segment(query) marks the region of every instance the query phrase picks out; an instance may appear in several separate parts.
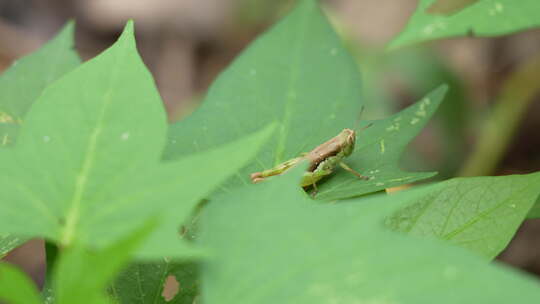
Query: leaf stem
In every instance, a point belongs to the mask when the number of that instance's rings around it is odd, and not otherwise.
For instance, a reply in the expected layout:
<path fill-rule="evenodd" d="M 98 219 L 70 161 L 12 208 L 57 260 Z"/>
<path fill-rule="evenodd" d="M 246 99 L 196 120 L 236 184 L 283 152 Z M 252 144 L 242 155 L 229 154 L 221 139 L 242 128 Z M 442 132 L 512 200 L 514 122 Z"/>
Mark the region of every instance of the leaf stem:
<path fill-rule="evenodd" d="M 499 163 L 507 150 L 511 140 L 518 127 L 520 122 L 526 111 L 529 105 L 534 99 L 534 94 L 540 91 L 540 53 L 533 56 L 520 65 L 516 71 L 509 77 L 503 85 L 502 90 L 491 113 L 481 131 L 474 151 L 460 171 L 460 176 L 469 176 L 490 175 L 494 174 Z"/>
<path fill-rule="evenodd" d="M 59 250 L 58 246 L 53 242 L 46 240 L 45 241 L 46 268 L 45 280 L 43 288 L 43 293 L 48 295 L 52 295 L 53 281 L 53 274 L 56 263 L 58 258 Z"/>

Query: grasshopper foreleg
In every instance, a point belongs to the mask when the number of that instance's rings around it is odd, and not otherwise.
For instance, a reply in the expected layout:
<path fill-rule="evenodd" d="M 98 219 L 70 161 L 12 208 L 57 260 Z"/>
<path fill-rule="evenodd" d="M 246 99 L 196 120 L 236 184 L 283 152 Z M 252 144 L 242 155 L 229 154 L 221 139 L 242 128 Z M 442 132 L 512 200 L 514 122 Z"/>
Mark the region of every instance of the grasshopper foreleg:
<path fill-rule="evenodd" d="M 313 188 L 313 190 L 310 194 L 312 198 L 316 198 L 315 197 L 318 192 L 318 189 L 316 183 L 316 182 L 312 184 Z"/>
<path fill-rule="evenodd" d="M 343 162 L 340 162 L 339 165 L 344 169 L 348 171 L 356 176 L 361 179 L 365 180 L 369 180 L 370 178 L 359 173 L 353 169 L 351 168 Z"/>
<path fill-rule="evenodd" d="M 318 192 L 318 188 L 316 183 L 321 179 L 328 175 L 332 173 L 332 170 L 322 167 L 318 167 L 315 171 L 311 172 L 307 172 L 305 173 L 301 182 L 301 186 L 305 188 L 306 187 L 313 186 L 313 191 L 309 194 L 314 198 Z"/>

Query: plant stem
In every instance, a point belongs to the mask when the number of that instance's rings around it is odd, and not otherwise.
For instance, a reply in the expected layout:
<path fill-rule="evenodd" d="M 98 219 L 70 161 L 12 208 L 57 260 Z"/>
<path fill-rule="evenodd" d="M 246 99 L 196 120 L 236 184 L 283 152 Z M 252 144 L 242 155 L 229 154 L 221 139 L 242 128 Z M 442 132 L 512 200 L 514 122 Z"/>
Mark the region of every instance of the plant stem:
<path fill-rule="evenodd" d="M 504 155 L 517 128 L 530 103 L 534 100 L 534 96 L 540 89 L 540 53 L 528 59 L 522 64 L 518 68 L 506 81 L 503 85 L 502 90 L 492 111 L 481 131 L 475 149 L 460 171 L 460 176 L 468 176 L 493 175 L 500 161 Z"/>
<path fill-rule="evenodd" d="M 52 275 L 54 267 L 58 257 L 58 246 L 54 243 L 46 240 L 45 245 L 46 261 L 46 265 L 45 286 L 48 287 L 52 287 Z"/>

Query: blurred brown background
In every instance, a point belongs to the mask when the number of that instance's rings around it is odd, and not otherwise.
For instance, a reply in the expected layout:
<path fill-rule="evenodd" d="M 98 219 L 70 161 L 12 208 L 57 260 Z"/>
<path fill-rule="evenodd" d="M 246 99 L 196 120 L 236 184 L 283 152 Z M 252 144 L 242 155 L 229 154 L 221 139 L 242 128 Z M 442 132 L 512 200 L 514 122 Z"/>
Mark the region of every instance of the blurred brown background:
<path fill-rule="evenodd" d="M 405 167 L 441 172 L 440 179 L 458 175 L 469 157 L 478 138 L 480 127 L 490 112 L 504 83 L 524 61 L 540 54 L 540 30 L 531 30 L 496 38 L 465 38 L 451 39 L 385 54 L 383 48 L 404 26 L 416 6 L 416 0 L 322 0 L 326 11 L 351 51 L 357 58 L 364 77 L 367 111 L 371 118 L 382 117 L 410 104 L 439 84 L 445 82 L 450 84 L 451 92 L 434 121 L 413 144 L 404 161 Z M 212 81 L 251 41 L 285 13 L 294 4 L 294 0 L 50 0 L 0 0 L 0 70 L 7 68 L 13 60 L 34 50 L 54 35 L 69 18 L 77 21 L 77 50 L 84 60 L 91 58 L 113 43 L 129 17 L 135 19 L 138 44 L 142 57 L 154 76 L 172 122 L 194 110 Z M 494 174 L 528 173 L 540 170 L 540 105 L 537 91 L 519 121 L 514 135 L 503 152 L 504 156 L 492 170 Z M 540 274 L 540 220 L 529 220 L 500 259 L 532 273 Z M 44 270 L 43 243 L 33 241 L 14 251 L 6 258 L 20 265 L 41 284 Z"/>

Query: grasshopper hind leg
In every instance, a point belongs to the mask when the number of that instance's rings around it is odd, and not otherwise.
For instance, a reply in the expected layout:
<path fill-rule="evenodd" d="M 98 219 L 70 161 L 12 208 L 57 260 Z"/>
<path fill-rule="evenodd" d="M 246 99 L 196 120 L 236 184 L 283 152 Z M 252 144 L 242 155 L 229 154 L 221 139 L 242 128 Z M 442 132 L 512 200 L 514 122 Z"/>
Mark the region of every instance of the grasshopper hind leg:
<path fill-rule="evenodd" d="M 292 167 L 293 167 L 299 163 L 303 158 L 299 157 L 292 159 L 285 162 L 271 169 L 265 170 L 260 172 L 256 172 L 250 175 L 250 177 L 253 183 L 257 183 L 263 181 L 267 178 L 273 176 L 279 175 L 285 172 Z"/>

